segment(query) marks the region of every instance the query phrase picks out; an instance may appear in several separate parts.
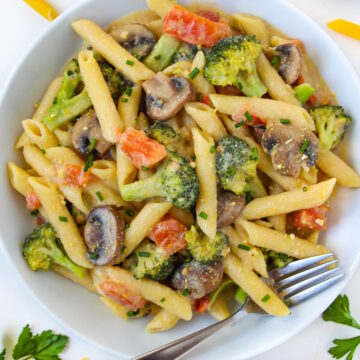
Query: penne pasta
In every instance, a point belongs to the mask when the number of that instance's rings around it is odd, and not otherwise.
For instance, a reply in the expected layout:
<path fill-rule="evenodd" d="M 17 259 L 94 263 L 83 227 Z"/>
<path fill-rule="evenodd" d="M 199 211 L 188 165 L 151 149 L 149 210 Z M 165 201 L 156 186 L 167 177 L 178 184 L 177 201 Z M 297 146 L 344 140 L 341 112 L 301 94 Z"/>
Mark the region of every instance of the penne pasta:
<path fill-rule="evenodd" d="M 216 299 L 212 306 L 208 309 L 209 312 L 211 316 L 215 318 L 216 320 L 221 321 L 231 316 L 230 315 L 230 314 L 227 304 L 226 298 L 224 294 L 225 293 L 221 293 Z"/>
<path fill-rule="evenodd" d="M 136 178 L 137 170 L 136 168 L 122 150 L 121 147 L 120 143 L 117 143 L 116 146 L 117 174 L 118 190 L 123 185 L 133 181 Z"/>
<path fill-rule="evenodd" d="M 162 309 L 157 313 L 146 327 L 146 331 L 150 333 L 154 333 L 166 331 L 171 329 L 178 323 L 179 319 L 177 316 L 169 312 L 164 309 Z"/>
<path fill-rule="evenodd" d="M 30 140 L 30 142 L 35 144 L 41 149 L 45 149 L 57 146 L 58 144 L 58 140 L 56 136 L 51 132 L 48 129 L 44 124 L 36 120 L 31 119 L 27 119 L 22 121 L 22 126 L 23 124 L 24 131 Z"/>
<path fill-rule="evenodd" d="M 268 220 L 272 225 L 274 229 L 283 233 L 287 232 L 286 231 L 286 214 L 284 213 L 282 214 L 275 215 L 271 216 L 268 216 Z M 273 182 L 271 186 L 270 187 L 270 195 L 275 195 L 279 194 L 283 192 L 283 190 L 280 185 L 274 182 Z"/>
<path fill-rule="evenodd" d="M 136 120 L 138 115 L 140 103 L 141 95 L 141 87 L 135 84 L 131 89 L 130 95 L 123 94 L 119 99 L 118 104 L 118 113 L 124 124 L 124 128 L 131 127 L 135 128 L 136 124 Z"/>
<path fill-rule="evenodd" d="M 166 15 L 166 13 L 172 9 L 175 3 L 174 1 L 170 0 L 147 0 L 147 6 L 148 6 L 150 10 L 154 11 L 156 14 L 162 18 Z"/>
<path fill-rule="evenodd" d="M 98 178 L 102 180 L 106 186 L 107 186 L 112 190 L 119 193 L 119 189 L 117 179 L 117 165 L 115 161 L 109 160 L 97 160 L 93 162 L 93 166 L 89 169 L 89 172 L 94 175 Z"/>
<path fill-rule="evenodd" d="M 72 130 L 73 126 L 71 122 L 69 122 L 59 126 L 58 128 L 53 131 L 58 140 L 59 144 L 68 147 L 73 147 L 72 140 Z"/>
<path fill-rule="evenodd" d="M 12 162 L 8 162 L 8 173 L 10 181 L 11 184 L 16 191 L 17 191 L 22 195 L 26 197 L 26 196 L 34 191 L 31 186 L 28 182 L 28 178 L 29 180 L 30 176 L 26 171 L 16 165 Z"/>
<path fill-rule="evenodd" d="M 22 132 L 22 133 L 17 140 L 14 146 L 15 150 L 20 149 L 27 144 L 30 144 L 31 142 L 29 138 L 25 132 Z"/>

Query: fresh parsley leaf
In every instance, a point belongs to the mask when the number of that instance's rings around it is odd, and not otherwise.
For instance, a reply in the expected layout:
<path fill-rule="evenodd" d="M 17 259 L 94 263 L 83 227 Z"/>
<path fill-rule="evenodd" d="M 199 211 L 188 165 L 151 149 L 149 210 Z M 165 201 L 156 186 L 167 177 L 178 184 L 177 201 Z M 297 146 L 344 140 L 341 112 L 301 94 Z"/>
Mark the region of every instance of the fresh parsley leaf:
<path fill-rule="evenodd" d="M 0 354 L 0 360 L 5 360 L 6 351 L 5 347 L 2 352 Z"/>
<path fill-rule="evenodd" d="M 360 336 L 359 336 L 347 339 L 336 339 L 332 342 L 336 345 L 331 348 L 330 348 L 328 352 L 336 359 L 339 359 L 345 356 L 346 356 L 346 360 L 352 360 L 357 347 L 360 343 Z"/>
<path fill-rule="evenodd" d="M 33 335 L 30 329 L 29 325 L 26 325 L 19 336 L 18 341 L 13 351 L 13 359 L 18 360 L 24 357 L 28 358 L 32 358 L 36 360 L 60 360 L 59 354 L 63 351 L 68 342 L 68 337 L 64 335 L 59 334 L 55 334 L 50 330 L 44 331 L 40 334 Z"/>
<path fill-rule="evenodd" d="M 342 324 L 353 327 L 360 330 L 360 325 L 352 316 L 350 312 L 349 301 L 348 297 L 345 295 L 343 296 L 339 295 L 329 307 L 325 311 L 322 316 L 324 321 L 332 321 L 336 323 Z"/>

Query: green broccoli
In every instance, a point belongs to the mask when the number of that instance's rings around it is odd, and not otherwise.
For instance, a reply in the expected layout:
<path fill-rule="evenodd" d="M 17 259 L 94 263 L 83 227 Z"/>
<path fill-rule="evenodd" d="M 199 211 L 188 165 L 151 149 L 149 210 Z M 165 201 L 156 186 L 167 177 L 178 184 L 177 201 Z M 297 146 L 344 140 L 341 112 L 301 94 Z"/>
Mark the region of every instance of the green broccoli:
<path fill-rule="evenodd" d="M 256 40 L 255 36 L 232 36 L 223 39 L 215 46 L 214 46 L 206 56 L 206 64 L 204 70 L 204 75 L 212 84 L 221 86 L 234 85 L 239 87 L 246 96 L 253 97 L 260 97 L 267 92 L 267 88 L 259 78 L 256 68 L 256 61 L 262 51 L 261 44 Z"/>
<path fill-rule="evenodd" d="M 181 61 L 187 61 L 185 60 L 191 61 L 193 60 L 198 50 L 197 46 L 192 44 L 184 43 L 182 43 L 179 49 L 175 55 L 174 54 L 173 62 L 175 63 Z"/>
<path fill-rule="evenodd" d="M 52 264 L 56 264 L 65 268 L 81 278 L 87 273 L 87 269 L 77 265 L 71 261 L 67 255 L 65 254 L 60 241 L 57 237 L 54 228 L 48 222 L 34 229 L 32 233 L 27 236 L 23 245 L 23 255 L 30 267 L 33 271 L 44 270 L 46 271 L 50 269 Z"/>
<path fill-rule="evenodd" d="M 352 120 L 352 119 L 349 115 L 345 114 L 344 109 L 340 106 L 322 105 L 309 111 L 315 123 L 316 130 L 318 134 L 319 138 L 320 146 L 322 150 L 330 150 L 336 147 L 340 143 L 344 136 Z"/>
<path fill-rule="evenodd" d="M 276 268 L 282 268 L 289 264 L 290 262 L 294 261 L 294 259 L 285 254 L 281 253 L 278 253 L 274 251 L 266 249 L 262 248 L 264 249 L 261 249 L 264 255 L 268 271 L 272 270 Z"/>
<path fill-rule="evenodd" d="M 175 267 L 175 259 L 174 255 L 168 256 L 162 249 L 151 242 L 146 240 L 140 246 L 136 248 L 133 254 L 125 261 L 124 266 L 127 269 L 131 271 L 136 279 L 149 278 L 158 281 L 162 281 L 171 275 Z"/>
<path fill-rule="evenodd" d="M 214 263 L 222 260 L 228 253 L 230 251 L 229 246 L 229 240 L 228 236 L 221 232 L 217 232 L 215 238 L 211 239 L 204 234 L 198 227 L 192 226 L 185 234 L 185 238 L 187 245 L 187 249 L 192 257 L 197 261 L 201 263 Z"/>
<path fill-rule="evenodd" d="M 158 141 L 160 143 L 167 146 L 167 145 L 171 145 L 177 142 L 179 138 L 178 134 L 176 132 L 172 127 L 168 125 L 163 122 L 156 122 L 153 124 L 145 131 L 147 136 Z"/>
<path fill-rule="evenodd" d="M 216 168 L 219 179 L 220 186 L 225 190 L 229 190 L 238 195 L 242 194 L 246 190 L 248 181 L 251 181 L 256 175 L 256 169 L 258 160 L 254 157 L 251 149 L 247 143 L 235 136 L 229 136 L 219 140 L 216 145 Z"/>
<path fill-rule="evenodd" d="M 168 155 L 164 163 L 160 166 L 155 174 L 149 178 L 125 185 L 120 188 L 121 195 L 124 201 L 140 201 L 157 196 L 165 198 L 179 208 L 189 211 L 196 202 L 199 192 L 199 183 L 195 171 L 186 159 L 173 151 L 168 151 Z"/>

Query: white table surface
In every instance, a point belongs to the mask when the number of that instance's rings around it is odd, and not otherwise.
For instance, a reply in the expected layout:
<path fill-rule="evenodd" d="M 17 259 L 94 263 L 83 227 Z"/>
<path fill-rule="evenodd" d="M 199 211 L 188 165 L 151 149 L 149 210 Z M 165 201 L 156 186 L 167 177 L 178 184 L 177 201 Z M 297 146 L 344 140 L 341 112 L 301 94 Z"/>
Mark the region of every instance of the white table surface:
<path fill-rule="evenodd" d="M 8 347 L 10 352 L 22 327 L 27 323 L 31 324 L 33 330 L 37 332 L 47 329 L 52 329 L 59 332 L 66 333 L 41 307 L 22 287 L 16 276 L 9 269 L 8 263 L 3 254 L 0 255 L 0 352 L 2 343 Z M 45 28 L 50 24 L 31 9 L 21 0 L 0 0 L 0 41 L 2 52 L 0 59 L 0 90 L 18 58 Z M 268 352 L 254 358 L 251 360 L 301 360 L 305 359 L 318 360 L 325 360 L 331 358 L 327 351 L 333 339 L 360 335 L 356 330 L 343 326 L 325 322 L 319 318 L 307 328 L 290 340 Z M 337 18 L 344 18 L 360 23 L 360 0 L 288 0 L 319 23 L 330 34 L 352 63 L 360 75 L 360 42 L 334 33 L 326 28 L 326 23 L 330 20 Z M 71 339 L 69 346 L 63 355 L 63 359 L 79 360 L 85 357 L 90 360 L 116 360 L 113 356 L 107 355 L 68 332 Z M 360 275 L 360 268 L 343 292 L 349 296 L 353 313 L 359 322 L 360 316 L 360 293 L 359 289 Z M 49 2 L 61 12 L 80 0 L 49 0 Z M 360 353 L 359 349 L 354 359 L 359 359 Z"/>

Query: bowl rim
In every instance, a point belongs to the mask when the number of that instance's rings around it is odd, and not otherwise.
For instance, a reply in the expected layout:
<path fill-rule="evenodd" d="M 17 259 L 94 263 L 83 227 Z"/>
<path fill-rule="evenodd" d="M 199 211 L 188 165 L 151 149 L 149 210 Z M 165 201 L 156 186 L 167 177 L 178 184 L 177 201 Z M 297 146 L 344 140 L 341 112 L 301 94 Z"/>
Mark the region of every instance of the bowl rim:
<path fill-rule="evenodd" d="M 40 299 L 26 282 L 19 272 L 8 251 L 0 233 L 0 249 L 18 279 L 27 292 L 45 311 L 54 320 L 63 328 L 68 332 L 75 335 L 80 340 L 112 356 L 119 357 L 128 358 L 128 356 L 112 349 L 83 335 L 77 330 L 73 328 L 58 316 Z M 285 342 L 307 327 L 318 318 L 321 314 L 341 292 L 353 276 L 360 264 L 360 248 L 351 264 L 347 273 L 343 280 L 337 285 L 339 288 L 335 295 L 330 296 L 319 308 L 320 312 L 312 316 L 300 326 L 295 327 L 282 336 L 274 339 L 270 344 L 267 344 L 259 349 L 251 351 L 247 351 L 245 357 L 239 357 L 242 359 L 247 359 L 261 354 Z M 25 61 L 33 51 L 36 46 L 60 23 L 68 16 L 79 9 L 88 6 L 101 0 L 82 0 L 68 8 L 63 12 L 53 21 L 34 39 L 19 58 L 7 77 L 2 88 L 0 95 L 0 109 L 2 108 L 8 89 L 12 83 L 15 76 Z M 352 76 L 358 93 L 360 94 L 360 79 L 359 75 L 343 52 L 325 30 L 309 16 L 294 5 L 284 0 L 273 0 L 275 6 L 279 6 L 296 13 L 296 17 L 302 18 L 302 21 L 308 23 L 317 30 L 315 31 L 327 40 L 327 47 L 331 46 L 338 54 L 347 68 L 347 70 Z M 232 354 L 229 360 L 239 359 L 235 354 Z M 237 1 L 235 0 L 224 0 L 231 2 Z M 201 0 L 196 2 L 200 3 L 205 1 Z"/>

